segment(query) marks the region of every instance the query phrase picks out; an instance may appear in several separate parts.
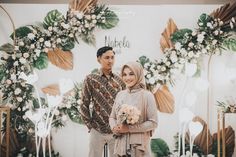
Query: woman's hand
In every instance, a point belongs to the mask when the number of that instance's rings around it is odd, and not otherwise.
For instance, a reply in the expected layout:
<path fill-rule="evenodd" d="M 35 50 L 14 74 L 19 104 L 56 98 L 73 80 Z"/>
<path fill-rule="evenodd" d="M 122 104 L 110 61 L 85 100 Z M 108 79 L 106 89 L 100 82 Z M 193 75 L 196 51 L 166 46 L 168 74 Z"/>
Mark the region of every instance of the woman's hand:
<path fill-rule="evenodd" d="M 122 133 L 128 133 L 129 132 L 129 128 L 128 125 L 123 124 L 119 124 L 112 129 L 113 133 L 117 134 Z"/>

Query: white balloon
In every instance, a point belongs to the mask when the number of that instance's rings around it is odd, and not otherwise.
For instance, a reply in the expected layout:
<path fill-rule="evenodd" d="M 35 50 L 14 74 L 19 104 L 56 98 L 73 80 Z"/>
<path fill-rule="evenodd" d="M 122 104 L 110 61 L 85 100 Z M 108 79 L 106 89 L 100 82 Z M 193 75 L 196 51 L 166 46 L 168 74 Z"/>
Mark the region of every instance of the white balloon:
<path fill-rule="evenodd" d="M 188 63 L 186 61 L 185 66 L 185 73 L 188 77 L 192 77 L 197 71 L 197 65 L 196 64 Z"/>
<path fill-rule="evenodd" d="M 192 92 L 188 92 L 185 97 L 185 105 L 189 106 L 189 107 L 193 106 L 196 102 L 197 98 L 197 96 L 195 92 L 191 91 Z"/>

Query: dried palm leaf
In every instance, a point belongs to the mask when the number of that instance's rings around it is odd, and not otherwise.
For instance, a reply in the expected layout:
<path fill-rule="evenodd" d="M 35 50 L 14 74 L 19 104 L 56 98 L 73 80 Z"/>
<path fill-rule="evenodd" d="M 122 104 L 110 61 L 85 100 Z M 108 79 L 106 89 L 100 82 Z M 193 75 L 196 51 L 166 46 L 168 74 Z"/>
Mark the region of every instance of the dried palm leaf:
<path fill-rule="evenodd" d="M 58 67 L 59 67 L 65 70 L 72 70 L 73 68 L 73 54 L 69 51 L 64 51 L 57 48 L 52 51 L 49 51 L 48 53 L 48 57 L 51 63 Z"/>
<path fill-rule="evenodd" d="M 233 3 L 228 3 L 217 9 L 213 11 L 210 15 L 214 18 L 218 18 L 222 20 L 224 22 L 230 21 L 232 17 L 236 17 L 236 1 Z"/>
<path fill-rule="evenodd" d="M 54 84 L 50 85 L 41 89 L 43 92 L 43 93 L 55 96 L 58 95 L 60 95 L 59 85 L 57 84 Z"/>
<path fill-rule="evenodd" d="M 211 152 L 213 143 L 213 139 L 210 133 L 210 131 L 211 130 L 207 129 L 207 124 L 204 120 L 197 116 L 193 118 L 194 123 L 195 122 L 199 122 L 203 125 L 203 129 L 201 133 L 195 138 L 194 143 L 194 144 L 198 146 L 203 150 L 204 154 L 207 154 L 207 131 L 208 133 L 208 152 Z"/>
<path fill-rule="evenodd" d="M 162 31 L 162 36 L 160 40 L 160 45 L 163 52 L 165 52 L 163 51 L 167 48 L 169 48 L 173 47 L 173 45 L 170 39 L 171 35 L 178 30 L 178 29 L 174 21 L 170 18 L 167 24 L 167 26 L 163 32 Z"/>
<path fill-rule="evenodd" d="M 158 89 L 154 94 L 156 101 L 157 108 L 160 112 L 169 113 L 173 113 L 175 109 L 174 102 L 174 98 L 173 96 L 166 85 L 164 85 Z"/>
<path fill-rule="evenodd" d="M 98 0 L 71 0 L 69 4 L 69 8 L 74 11 L 77 11 L 82 12 L 86 14 L 90 9 L 96 5 L 97 1 Z"/>
<path fill-rule="evenodd" d="M 231 126 L 227 126 L 229 127 L 225 128 L 225 139 L 226 153 L 226 157 L 232 157 L 233 153 L 234 153 L 235 141 L 235 132 L 232 128 Z M 214 133 L 213 136 L 213 140 L 216 141 L 217 141 L 217 133 Z M 222 129 L 220 132 L 221 136 L 222 134 Z M 220 137 L 222 138 L 222 136 Z M 220 140 L 222 141 L 222 139 Z"/>

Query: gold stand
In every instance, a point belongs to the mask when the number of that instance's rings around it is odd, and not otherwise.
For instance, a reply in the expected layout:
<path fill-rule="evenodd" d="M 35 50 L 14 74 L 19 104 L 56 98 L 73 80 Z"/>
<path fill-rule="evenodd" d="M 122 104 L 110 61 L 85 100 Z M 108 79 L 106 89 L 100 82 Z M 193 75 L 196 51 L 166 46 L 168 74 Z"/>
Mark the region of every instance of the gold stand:
<path fill-rule="evenodd" d="M 10 140 L 10 108 L 8 107 L 0 107 L 0 128 L 2 131 L 2 121 L 3 113 L 6 113 L 6 130 L 5 134 L 6 142 L 6 148 L 5 157 L 9 157 L 9 152 L 10 144 L 9 146 L 10 142 L 9 144 Z M 2 133 L 0 130 L 0 147 L 3 147 L 2 146 Z M 1 148 L 0 149 L 0 156 L 4 156 L 3 155 L 2 153 L 3 153 Z"/>

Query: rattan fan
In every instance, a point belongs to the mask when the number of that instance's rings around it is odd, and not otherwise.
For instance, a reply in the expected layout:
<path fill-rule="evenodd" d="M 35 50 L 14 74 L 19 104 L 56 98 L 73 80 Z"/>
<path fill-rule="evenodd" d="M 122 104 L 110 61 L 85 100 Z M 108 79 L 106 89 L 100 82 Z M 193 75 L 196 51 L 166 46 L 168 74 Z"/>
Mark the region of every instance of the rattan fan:
<path fill-rule="evenodd" d="M 226 153 L 226 157 L 232 157 L 232 156 L 234 152 L 235 142 L 235 132 L 231 126 L 227 126 L 229 127 L 225 128 L 225 139 Z M 214 133 L 213 136 L 213 140 L 216 141 L 217 141 L 217 133 Z M 220 134 L 222 134 L 222 130 L 221 129 Z"/>
<path fill-rule="evenodd" d="M 175 103 L 173 95 L 171 93 L 166 85 L 164 85 L 158 89 L 154 94 L 156 101 L 157 108 L 160 112 L 169 113 L 173 113 L 175 109 L 174 103 Z"/>
<path fill-rule="evenodd" d="M 48 58 L 52 64 L 65 70 L 72 70 L 73 68 L 73 56 L 72 52 L 68 51 L 64 51 L 56 48 L 56 49 L 53 50 L 48 52 Z"/>
<path fill-rule="evenodd" d="M 89 11 L 93 6 L 95 6 L 97 2 L 97 0 L 71 0 L 69 4 L 69 8 L 73 11 L 77 11 L 82 12 L 86 14 L 88 10 Z"/>
<path fill-rule="evenodd" d="M 163 53 L 166 48 L 170 48 L 174 46 L 173 45 L 170 39 L 172 34 L 178 30 L 178 29 L 174 21 L 170 18 L 167 24 L 167 26 L 164 31 L 163 31 L 161 35 L 163 36 L 161 37 L 160 41 L 161 51 L 162 49 Z"/>

